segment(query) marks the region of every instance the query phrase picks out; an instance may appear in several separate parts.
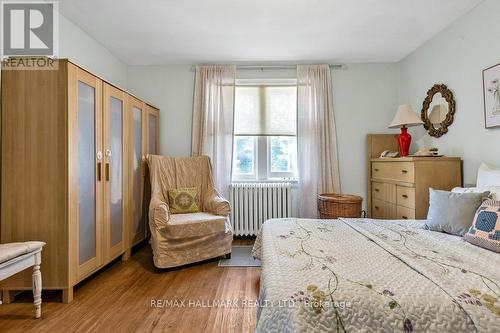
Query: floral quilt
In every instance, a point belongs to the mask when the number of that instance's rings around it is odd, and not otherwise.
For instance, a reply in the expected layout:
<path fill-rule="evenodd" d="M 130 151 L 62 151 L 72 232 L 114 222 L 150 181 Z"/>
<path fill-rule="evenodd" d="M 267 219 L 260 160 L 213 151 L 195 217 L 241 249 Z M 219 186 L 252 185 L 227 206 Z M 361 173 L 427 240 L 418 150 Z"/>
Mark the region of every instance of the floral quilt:
<path fill-rule="evenodd" d="M 253 254 L 262 261 L 261 284 L 256 332 L 500 332 L 500 255 L 464 242 L 461 237 L 425 230 L 421 221 L 392 221 L 361 219 L 320 220 L 287 218 L 270 220 L 265 223 L 254 245 Z"/>

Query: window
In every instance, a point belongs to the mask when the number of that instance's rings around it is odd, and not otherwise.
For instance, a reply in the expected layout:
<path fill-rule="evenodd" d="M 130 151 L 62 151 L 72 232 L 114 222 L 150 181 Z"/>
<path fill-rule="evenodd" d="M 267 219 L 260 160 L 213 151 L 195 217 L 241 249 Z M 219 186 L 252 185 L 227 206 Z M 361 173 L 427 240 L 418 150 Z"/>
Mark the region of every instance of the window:
<path fill-rule="evenodd" d="M 233 174 L 238 177 L 243 178 L 255 178 L 256 172 L 256 141 L 254 137 L 248 136 L 235 136 L 234 141 L 234 156 L 236 157 L 233 162 Z"/>
<path fill-rule="evenodd" d="M 293 176 L 296 172 L 297 169 L 296 164 L 296 153 L 297 149 L 296 142 L 296 137 L 291 137 L 273 136 L 268 138 L 268 142 L 267 144 L 269 152 L 268 151 L 269 170 L 268 174 L 272 177 L 286 177 Z"/>
<path fill-rule="evenodd" d="M 233 166 L 233 180 L 266 180 L 295 179 L 297 175 L 296 103 L 296 80 L 271 80 L 257 82 L 249 80 L 242 80 L 237 82 L 235 90 L 235 112 Z"/>

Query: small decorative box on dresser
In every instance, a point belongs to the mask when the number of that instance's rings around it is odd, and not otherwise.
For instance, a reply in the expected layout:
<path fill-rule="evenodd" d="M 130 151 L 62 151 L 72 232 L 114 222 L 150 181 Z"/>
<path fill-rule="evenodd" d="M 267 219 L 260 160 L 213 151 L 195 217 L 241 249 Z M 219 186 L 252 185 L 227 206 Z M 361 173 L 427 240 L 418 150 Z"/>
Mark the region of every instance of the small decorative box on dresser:
<path fill-rule="evenodd" d="M 457 157 L 408 157 L 404 158 L 372 158 L 368 176 L 371 190 L 368 194 L 369 208 L 369 217 L 379 219 L 426 219 L 429 203 L 429 188 L 439 189 L 448 191 L 457 186 L 461 186 L 461 160 Z"/>

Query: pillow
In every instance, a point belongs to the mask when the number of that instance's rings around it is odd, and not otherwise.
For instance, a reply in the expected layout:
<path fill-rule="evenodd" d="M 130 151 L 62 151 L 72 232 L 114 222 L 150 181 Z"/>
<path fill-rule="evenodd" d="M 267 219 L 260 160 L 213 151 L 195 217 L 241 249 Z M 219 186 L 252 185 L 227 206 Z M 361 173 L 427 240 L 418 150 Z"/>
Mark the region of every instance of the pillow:
<path fill-rule="evenodd" d="M 467 188 L 457 187 L 453 188 L 451 192 L 458 193 L 489 193 L 487 199 L 498 200 L 500 200 L 500 186 L 488 186 L 484 187 L 473 187 Z"/>
<path fill-rule="evenodd" d="M 496 167 L 483 163 L 482 163 L 478 169 L 477 182 L 476 186 L 478 187 L 493 186 L 500 186 L 500 168 Z"/>
<path fill-rule="evenodd" d="M 491 250 L 500 254 L 500 201 L 489 200 L 484 202 L 476 212 L 473 223 L 468 232 L 464 235 L 464 239 L 468 242 L 483 248 Z"/>
<path fill-rule="evenodd" d="M 197 203 L 197 198 L 198 194 L 196 188 L 182 188 L 178 189 L 170 190 L 168 192 L 170 211 L 172 214 L 191 213 L 200 212 L 199 207 Z"/>
<path fill-rule="evenodd" d="M 462 236 L 467 232 L 471 225 L 476 211 L 483 201 L 484 193 L 458 193 L 436 190 L 430 188 L 430 203 L 426 224 L 426 229 L 434 231 L 445 232 L 450 234 Z"/>

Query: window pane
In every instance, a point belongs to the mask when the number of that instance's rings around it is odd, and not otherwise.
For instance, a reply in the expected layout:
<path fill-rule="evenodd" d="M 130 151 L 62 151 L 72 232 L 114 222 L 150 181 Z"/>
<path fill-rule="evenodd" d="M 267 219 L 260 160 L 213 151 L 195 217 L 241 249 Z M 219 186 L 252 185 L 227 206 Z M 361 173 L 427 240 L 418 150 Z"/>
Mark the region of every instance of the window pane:
<path fill-rule="evenodd" d="M 238 135 L 245 135 L 249 136 L 260 135 L 280 136 L 296 134 L 297 102 L 296 92 L 297 90 L 296 86 L 261 86 L 257 87 L 237 86 L 235 89 L 235 110 L 234 133 Z"/>
<path fill-rule="evenodd" d="M 260 96 L 260 87 L 235 87 L 235 110 L 234 129 L 234 133 L 240 135 L 254 135 L 260 134 L 263 130 L 263 123 L 261 115 Z"/>
<path fill-rule="evenodd" d="M 295 135 L 296 131 L 297 105 L 296 93 L 297 89 L 295 85 L 288 87 L 266 87 L 266 128 L 267 134 L 274 135 Z"/>
<path fill-rule="evenodd" d="M 233 172 L 234 174 L 243 175 L 253 175 L 255 168 L 255 141 L 253 137 L 235 137 L 234 144 L 234 151 Z"/>
<path fill-rule="evenodd" d="M 270 148 L 271 148 L 270 156 L 271 160 L 271 173 L 295 173 L 297 169 L 296 166 L 296 137 L 275 137 L 270 137 L 271 144 Z"/>

